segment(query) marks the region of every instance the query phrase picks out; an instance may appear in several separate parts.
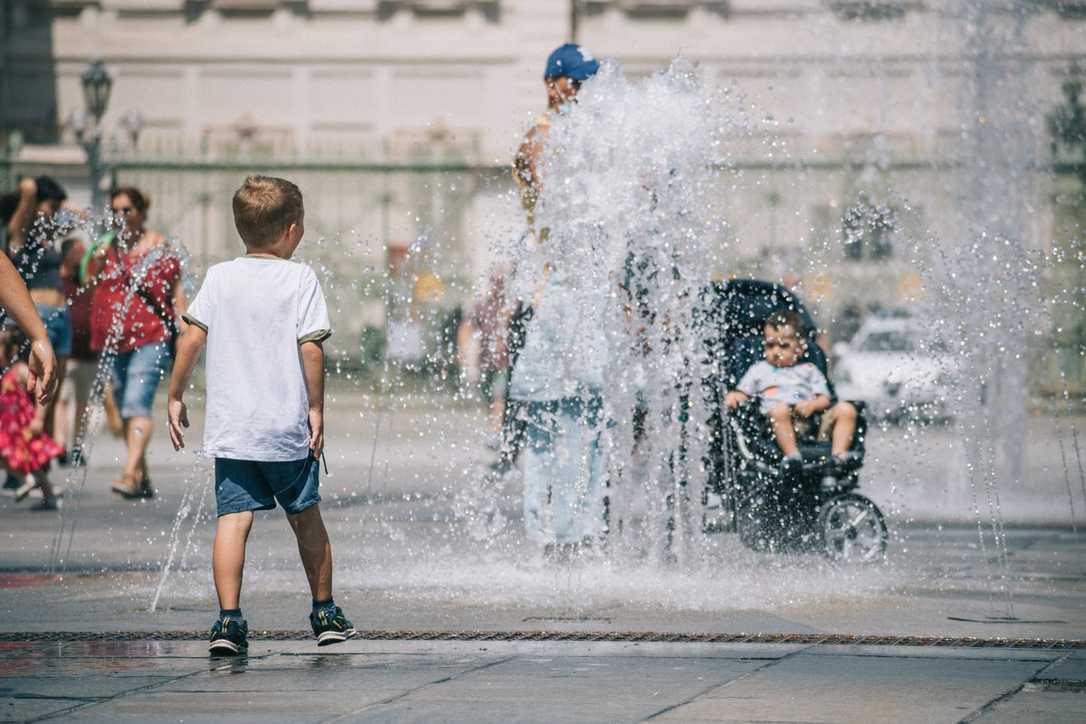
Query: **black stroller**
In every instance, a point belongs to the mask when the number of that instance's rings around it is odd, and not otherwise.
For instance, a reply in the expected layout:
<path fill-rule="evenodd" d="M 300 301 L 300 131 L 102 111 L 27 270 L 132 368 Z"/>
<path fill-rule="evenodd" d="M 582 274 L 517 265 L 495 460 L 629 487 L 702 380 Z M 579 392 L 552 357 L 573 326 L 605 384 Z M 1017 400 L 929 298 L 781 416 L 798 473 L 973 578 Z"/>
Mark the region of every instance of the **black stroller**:
<path fill-rule="evenodd" d="M 844 465 L 833 461 L 830 454 L 830 445 L 811 436 L 799 438 L 803 463 L 800 471 L 787 477 L 780 468 L 781 455 L 768 422 L 755 404 L 746 404 L 733 411 L 727 408 L 723 399 L 753 363 L 763 357 L 763 322 L 774 311 L 788 307 L 802 316 L 807 330 L 806 352 L 802 360 L 815 364 L 828 377 L 826 356 L 815 342 L 818 330 L 803 303 L 783 286 L 758 280 L 740 279 L 713 284 L 705 294 L 706 321 L 713 331 L 707 341 L 710 360 L 716 363 L 707 391 L 713 401 L 712 436 L 709 449 L 707 499 L 710 491 L 719 496 L 725 524 L 721 529 L 737 532 L 744 546 L 759 551 L 820 551 L 834 560 L 869 562 L 883 558 L 888 536 L 884 517 L 874 502 L 856 492 L 863 463 L 866 426 L 863 402 L 852 402 L 857 410 L 857 429 L 851 445 L 851 460 Z M 830 383 L 831 397 L 837 400 Z"/>

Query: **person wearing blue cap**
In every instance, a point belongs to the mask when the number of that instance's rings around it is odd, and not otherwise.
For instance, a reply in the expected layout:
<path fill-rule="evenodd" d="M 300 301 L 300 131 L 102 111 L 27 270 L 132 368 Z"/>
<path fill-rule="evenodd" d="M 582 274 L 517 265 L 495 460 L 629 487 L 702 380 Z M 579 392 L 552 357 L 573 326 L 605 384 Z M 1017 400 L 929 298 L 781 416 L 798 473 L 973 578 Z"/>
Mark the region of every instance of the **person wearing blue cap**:
<path fill-rule="evenodd" d="M 529 226 L 534 228 L 533 212 L 539 189 L 539 181 L 536 168 L 550 125 L 550 115 L 559 112 L 573 102 L 583 83 L 597 73 L 600 67 L 599 63 L 588 50 L 577 44 L 566 43 L 554 50 L 548 57 L 543 77 L 548 99 L 548 110 L 527 133 L 514 161 L 514 177 L 521 191 L 521 199 L 528 217 Z"/>
<path fill-rule="evenodd" d="M 570 328 L 561 321 L 568 306 L 569 293 L 549 262 L 538 268 L 518 270 L 523 280 L 522 299 L 511 320 L 509 340 L 510 379 L 503 453 L 506 461 L 514 459 L 519 447 L 524 446 L 524 524 L 529 539 L 543 546 L 545 556 L 562 562 L 591 544 L 603 523 L 598 440 L 602 406 L 597 387 L 569 370 L 576 366 L 563 357 L 563 350 L 576 349 L 576 341 L 567 339 Z M 542 252 L 548 241 L 549 229 L 536 228 L 535 209 L 542 187 L 539 164 L 554 115 L 569 110 L 584 82 L 599 71 L 599 63 L 586 49 L 574 44 L 563 44 L 549 55 L 544 74 L 549 111 L 529 130 L 512 165 L 530 231 L 524 236 Z"/>

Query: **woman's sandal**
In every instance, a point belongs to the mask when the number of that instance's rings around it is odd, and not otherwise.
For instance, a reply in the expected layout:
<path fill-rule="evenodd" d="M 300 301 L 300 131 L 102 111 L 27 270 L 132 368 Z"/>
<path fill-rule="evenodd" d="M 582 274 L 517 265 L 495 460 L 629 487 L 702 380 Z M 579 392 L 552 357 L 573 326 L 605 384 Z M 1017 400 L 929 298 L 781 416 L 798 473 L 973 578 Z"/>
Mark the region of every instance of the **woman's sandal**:
<path fill-rule="evenodd" d="M 121 479 L 114 481 L 111 487 L 112 492 L 116 493 L 127 499 L 138 499 L 148 497 L 143 486 L 141 481 L 134 476 L 129 474 L 123 474 Z"/>

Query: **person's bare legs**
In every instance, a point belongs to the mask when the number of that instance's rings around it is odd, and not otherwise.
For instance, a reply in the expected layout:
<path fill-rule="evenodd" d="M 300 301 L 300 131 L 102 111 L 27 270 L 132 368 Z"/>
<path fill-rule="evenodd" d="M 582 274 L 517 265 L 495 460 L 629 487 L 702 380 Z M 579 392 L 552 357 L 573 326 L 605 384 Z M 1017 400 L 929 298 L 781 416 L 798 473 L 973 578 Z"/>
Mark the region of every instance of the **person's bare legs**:
<path fill-rule="evenodd" d="M 831 439 L 831 451 L 833 456 L 838 456 L 847 452 L 850 448 L 857 424 L 857 411 L 854 405 L 848 402 L 840 402 L 831 409 L 833 417 L 833 427 Z"/>
<path fill-rule="evenodd" d="M 133 417 L 125 420 L 125 432 L 127 447 L 127 456 L 124 470 L 124 474 L 132 479 L 138 485 L 143 478 L 146 467 L 145 456 L 153 429 L 153 420 L 148 417 Z"/>
<path fill-rule="evenodd" d="M 313 601 L 329 601 L 332 597 L 332 553 L 329 539 L 318 505 L 313 505 L 299 513 L 286 516 L 295 534 L 299 553 L 309 583 Z"/>
<path fill-rule="evenodd" d="M 785 456 L 800 455 L 792 420 L 792 410 L 788 405 L 779 404 L 769 409 L 768 413 L 778 445 Z"/>
<path fill-rule="evenodd" d="M 226 514 L 218 518 L 212 553 L 212 561 L 214 581 L 221 610 L 232 610 L 240 608 L 240 593 L 242 584 L 246 545 L 254 517 L 252 510 L 238 513 Z"/>

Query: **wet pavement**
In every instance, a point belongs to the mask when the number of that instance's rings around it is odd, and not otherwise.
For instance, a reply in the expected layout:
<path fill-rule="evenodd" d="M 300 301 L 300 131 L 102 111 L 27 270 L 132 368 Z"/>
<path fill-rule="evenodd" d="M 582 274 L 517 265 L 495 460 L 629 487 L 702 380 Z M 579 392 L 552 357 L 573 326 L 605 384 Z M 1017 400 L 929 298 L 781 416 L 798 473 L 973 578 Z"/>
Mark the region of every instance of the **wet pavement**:
<path fill-rule="evenodd" d="M 111 498 L 107 486 L 121 449 L 114 440 L 97 440 L 82 495 L 65 499 L 64 521 L 0 499 L 0 612 L 0 719 L 66 718 L 146 721 L 635 721 L 654 718 L 688 721 L 869 721 L 874 718 L 941 721 L 1082 721 L 1086 659 L 1082 651 L 995 647 L 998 639 L 1086 640 L 1086 501 L 1056 460 L 1066 421 L 1036 419 L 1030 433 L 1029 482 L 1000 491 L 1006 528 L 993 529 L 983 499 L 939 472 L 954 431 L 887 429 L 874 438 L 863 489 L 887 511 L 893 535 L 885 564 L 863 568 L 832 566 L 816 555 L 775 556 L 748 552 L 728 533 L 710 536 L 675 566 L 636 553 L 639 541 L 617 537 L 614 549 L 568 566 L 547 565 L 518 538 L 517 478 L 504 479 L 492 496 L 501 514 L 492 541 L 459 520 L 472 505 L 459 497 L 484 458 L 479 412 L 463 406 L 436 413 L 427 409 L 384 415 L 375 443 L 372 417 L 351 428 L 348 413 L 335 412 L 323 506 L 335 549 L 337 601 L 363 630 L 581 633 L 802 634 L 811 642 L 824 633 L 879 636 L 980 637 L 990 644 L 976 648 L 754 644 L 358 640 L 324 651 L 303 640 L 255 640 L 247 660 L 209 660 L 198 638 L 216 612 L 208 558 L 214 506 L 205 466 L 154 441 L 152 459 L 158 498 L 136 503 Z M 243 608 L 253 630 L 304 631 L 309 600 L 292 539 L 279 511 L 261 514 L 250 542 Z M 74 641 L 86 632 L 104 632 L 106 641 Z M 919 462 L 900 458 L 903 449 L 924 450 Z M 52 643 L 12 640 L 35 631 Z M 147 639 L 108 641 L 112 631 Z"/>
<path fill-rule="evenodd" d="M 246 658 L 208 659 L 200 643 L 146 641 L 123 643 L 9 644 L 0 647 L 0 718 L 7 720 L 121 721 L 314 722 L 353 721 L 393 722 L 450 721 L 483 722 L 750 721 L 804 722 L 942 721 L 1079 721 L 1086 701 L 1086 656 L 1083 652 L 1013 649 L 921 649 L 896 647 L 595 643 L 411 642 L 352 641 L 320 652 L 309 643 L 254 644 Z"/>

